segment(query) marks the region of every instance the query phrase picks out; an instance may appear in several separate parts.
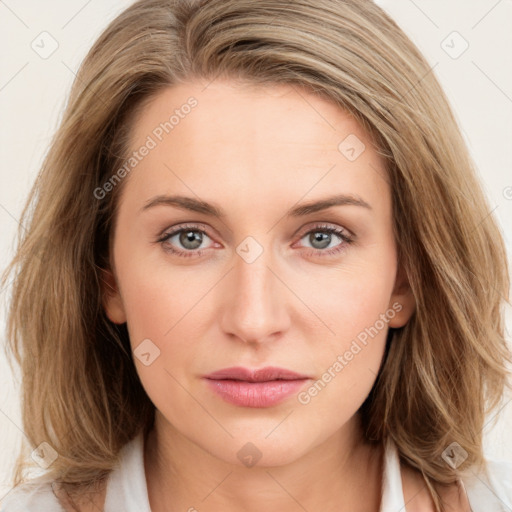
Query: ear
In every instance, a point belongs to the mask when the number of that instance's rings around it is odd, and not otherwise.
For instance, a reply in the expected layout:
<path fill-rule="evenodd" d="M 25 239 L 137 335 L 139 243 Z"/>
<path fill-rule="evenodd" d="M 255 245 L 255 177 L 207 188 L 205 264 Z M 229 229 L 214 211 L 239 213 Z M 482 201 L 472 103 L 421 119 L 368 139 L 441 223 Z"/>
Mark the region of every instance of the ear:
<path fill-rule="evenodd" d="M 102 304 L 108 318 L 114 323 L 121 324 L 126 322 L 126 316 L 117 281 L 111 269 L 101 269 Z"/>
<path fill-rule="evenodd" d="M 416 302 L 413 294 L 405 271 L 403 267 L 399 266 L 396 277 L 395 284 L 391 297 L 389 305 L 396 313 L 394 317 L 389 320 L 389 327 L 396 328 L 400 328 L 407 324 L 416 309 Z"/>

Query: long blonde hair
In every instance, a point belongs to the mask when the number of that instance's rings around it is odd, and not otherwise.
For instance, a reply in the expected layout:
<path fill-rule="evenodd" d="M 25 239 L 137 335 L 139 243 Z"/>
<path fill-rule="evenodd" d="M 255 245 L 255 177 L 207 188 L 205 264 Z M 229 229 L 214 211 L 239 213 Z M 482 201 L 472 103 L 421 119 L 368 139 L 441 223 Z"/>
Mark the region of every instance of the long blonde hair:
<path fill-rule="evenodd" d="M 379 152 L 385 157 L 393 196 L 395 234 L 400 262 L 406 273 L 418 307 L 406 327 L 390 331 L 385 357 L 373 390 L 360 409 L 366 438 L 377 443 L 392 437 L 404 462 L 422 473 L 438 510 L 444 510 L 436 486 L 456 481 L 457 471 L 443 461 L 442 452 L 455 441 L 469 454 L 459 470 L 475 465 L 485 467 L 481 434 L 487 414 L 499 404 L 508 378 L 506 363 L 512 360 L 505 338 L 501 307 L 508 298 L 509 278 L 503 240 L 475 175 L 474 166 L 446 98 L 429 64 L 395 22 L 370 0 L 143 0 L 123 11 L 99 37 L 82 64 L 72 88 L 64 116 L 22 214 L 17 251 L 2 280 L 15 272 L 8 321 L 8 352 L 22 368 L 22 425 L 31 446 L 24 446 L 14 471 L 13 485 L 21 485 L 30 466 L 29 452 L 45 440 L 60 454 L 47 471 L 50 479 L 79 487 L 103 480 L 112 469 L 120 449 L 139 432 L 151 428 L 155 409 L 137 377 L 126 328 L 109 322 L 102 307 L 101 269 L 109 266 L 111 234 L 123 181 L 101 201 L 93 195 L 127 159 L 131 123 L 144 104 L 163 88 L 195 78 L 211 80 L 223 76 L 256 84 L 286 83 L 305 87 L 349 111 L 378 142 Z"/>

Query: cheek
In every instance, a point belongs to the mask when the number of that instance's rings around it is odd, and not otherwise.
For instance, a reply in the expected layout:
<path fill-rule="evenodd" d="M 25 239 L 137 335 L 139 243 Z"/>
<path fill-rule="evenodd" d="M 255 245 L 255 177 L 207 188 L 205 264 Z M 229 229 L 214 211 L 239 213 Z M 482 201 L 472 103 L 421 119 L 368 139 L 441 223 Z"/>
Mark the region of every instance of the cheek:
<path fill-rule="evenodd" d="M 329 403 L 345 404 L 349 411 L 352 407 L 358 408 L 371 389 L 376 377 L 384 354 L 389 322 L 394 317 L 400 306 L 393 307 L 391 302 L 396 270 L 395 255 L 392 244 L 385 251 L 383 244 L 374 256 L 352 262 L 346 261 L 336 274 L 331 273 L 324 278 L 315 281 L 318 293 L 310 293 L 308 305 L 322 321 L 323 342 L 318 344 L 318 323 L 312 328 L 308 350 L 310 359 L 316 361 L 316 372 L 320 382 L 305 391 L 302 403 L 316 402 L 319 407 L 323 403 L 327 408 Z"/>
<path fill-rule="evenodd" d="M 122 287 L 122 298 L 125 309 L 132 346 L 136 346 L 141 340 L 147 338 L 154 339 L 159 346 L 172 335 L 173 331 L 180 327 L 182 318 L 186 319 L 189 314 L 194 314 L 193 308 L 201 299 L 207 289 L 202 273 L 193 269 L 173 268 L 173 263 L 163 254 L 156 259 L 150 254 L 155 253 L 160 254 L 160 248 L 155 248 L 150 251 L 135 239 L 131 240 L 128 236 L 119 243 L 117 265 Z M 128 247 L 132 248 L 131 252 Z"/>
<path fill-rule="evenodd" d="M 143 258 L 126 260 L 123 270 L 123 298 L 127 319 L 127 324 L 136 367 L 141 382 L 155 405 L 165 404 L 171 394 L 178 405 L 182 399 L 186 400 L 179 383 L 188 387 L 198 366 L 198 351 L 204 351 L 205 331 L 208 327 L 208 321 L 216 316 L 204 308 L 211 308 L 211 297 L 205 294 L 219 279 L 196 269 L 173 269 L 170 263 L 165 261 L 160 265 L 148 265 Z M 150 357 L 146 357 L 146 361 L 138 355 L 150 352 Z M 149 358 L 150 365 L 145 364 Z"/>
<path fill-rule="evenodd" d="M 197 303 L 202 295 L 189 280 L 182 280 L 177 272 L 178 280 L 163 278 L 163 274 L 154 268 L 149 277 L 139 268 L 126 269 L 130 279 L 125 284 L 123 291 L 130 342 L 134 355 L 134 361 L 139 378 L 146 392 L 157 409 L 164 411 L 167 419 L 173 424 L 180 424 L 183 411 L 190 409 L 190 397 L 183 389 L 189 389 L 189 372 L 193 373 L 195 357 L 197 361 L 197 347 L 192 341 L 200 339 L 200 327 L 194 320 L 200 307 Z"/>
<path fill-rule="evenodd" d="M 344 309 L 339 309 L 333 328 L 335 335 L 329 333 L 326 337 L 330 342 L 320 344 L 317 337 L 309 348 L 309 359 L 315 362 L 316 380 L 297 396 L 298 402 L 306 407 L 311 415 L 309 419 L 320 427 L 323 420 L 335 428 L 339 427 L 358 410 L 370 392 L 377 377 L 384 354 L 388 330 L 389 312 L 382 301 L 377 301 L 372 295 L 371 300 L 364 301 L 362 297 Z M 388 321 L 384 320 L 388 314 Z"/>
<path fill-rule="evenodd" d="M 375 255 L 367 255 L 363 257 L 358 254 L 343 261 L 335 268 L 325 269 L 315 274 L 314 279 L 310 278 L 301 281 L 300 287 L 296 287 L 297 295 L 303 297 L 309 308 L 322 323 L 320 328 L 315 321 L 315 326 L 325 332 L 327 340 L 331 340 L 328 344 L 335 348 L 342 348 L 342 345 L 356 336 L 366 328 L 372 326 L 390 307 L 396 272 L 396 265 L 392 248 L 388 250 L 378 250 Z M 295 321 L 300 322 L 298 316 Z"/>
<path fill-rule="evenodd" d="M 161 282 L 156 286 L 151 280 L 144 280 L 137 283 L 132 274 L 133 286 L 125 286 L 123 297 L 127 316 L 127 322 L 133 349 L 143 338 L 149 338 L 153 340 L 160 346 L 164 335 L 172 326 L 174 316 L 173 311 L 177 305 L 172 303 L 169 299 L 169 292 L 164 297 L 164 288 Z"/>

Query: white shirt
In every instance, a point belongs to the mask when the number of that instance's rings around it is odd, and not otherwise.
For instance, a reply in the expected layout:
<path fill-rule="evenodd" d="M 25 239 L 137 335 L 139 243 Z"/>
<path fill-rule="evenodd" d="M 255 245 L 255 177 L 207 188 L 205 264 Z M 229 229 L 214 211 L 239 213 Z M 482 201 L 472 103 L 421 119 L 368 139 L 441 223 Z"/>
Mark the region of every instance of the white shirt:
<path fill-rule="evenodd" d="M 143 445 L 144 441 L 142 432 L 121 449 L 118 465 L 109 475 L 104 512 L 151 512 L 148 496 L 143 460 L 144 454 Z M 488 460 L 489 477 L 467 470 L 461 477 L 473 512 L 512 512 L 512 462 Z M 0 503 L 0 512 L 64 512 L 52 490 L 51 483 L 44 481 L 44 476 L 34 479 L 34 485 L 13 489 Z M 395 444 L 388 439 L 384 454 L 384 466 L 381 507 L 379 512 L 405 512 L 405 507 L 398 454 Z"/>

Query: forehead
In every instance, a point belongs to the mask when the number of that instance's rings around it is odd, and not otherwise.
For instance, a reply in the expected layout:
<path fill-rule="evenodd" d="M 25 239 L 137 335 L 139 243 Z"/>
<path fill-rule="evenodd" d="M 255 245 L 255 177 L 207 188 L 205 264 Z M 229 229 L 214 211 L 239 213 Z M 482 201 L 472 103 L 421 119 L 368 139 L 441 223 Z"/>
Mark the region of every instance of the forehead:
<path fill-rule="evenodd" d="M 243 140 L 245 146 L 262 142 L 271 147 L 286 143 L 293 144 L 295 152 L 303 146 L 305 151 L 320 152 L 329 151 L 338 152 L 338 145 L 343 135 L 354 134 L 360 139 L 369 139 L 368 135 L 351 115 L 332 102 L 300 86 L 288 84 L 259 84 L 243 83 L 222 79 L 211 83 L 199 82 L 181 83 L 163 90 L 147 100 L 135 120 L 132 132 L 132 141 L 135 146 L 144 142 L 144 138 L 151 133 L 158 143 L 172 133 L 173 137 L 204 139 L 211 143 L 224 143 L 227 135 L 234 142 Z"/>
<path fill-rule="evenodd" d="M 386 183 L 383 163 L 373 147 L 371 138 L 352 116 L 333 103 L 300 87 L 284 84 L 253 85 L 225 80 L 217 80 L 211 83 L 203 82 L 182 83 L 165 89 L 146 102 L 133 123 L 130 144 L 130 153 L 146 146 L 151 148 L 137 162 L 127 181 L 143 196 L 166 192 L 191 192 L 199 196 L 222 196 L 245 191 L 254 200 L 259 197 L 271 199 L 273 189 L 281 196 L 285 192 L 297 200 L 309 192 L 333 192 L 333 188 L 357 194 L 363 188 L 383 187 Z"/>

